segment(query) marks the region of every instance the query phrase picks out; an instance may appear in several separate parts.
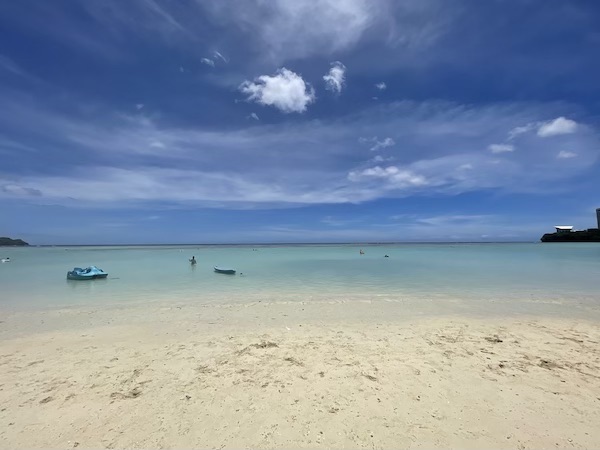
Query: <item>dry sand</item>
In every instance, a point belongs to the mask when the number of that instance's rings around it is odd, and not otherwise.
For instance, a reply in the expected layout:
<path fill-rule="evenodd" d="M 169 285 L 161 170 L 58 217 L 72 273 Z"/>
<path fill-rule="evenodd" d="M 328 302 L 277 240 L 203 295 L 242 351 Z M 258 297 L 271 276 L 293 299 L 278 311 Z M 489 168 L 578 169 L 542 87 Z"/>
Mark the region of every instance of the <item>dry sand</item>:
<path fill-rule="evenodd" d="M 397 305 L 379 303 L 251 304 L 247 305 L 88 309 L 4 314 L 0 326 L 0 442 L 2 448 L 524 448 L 600 448 L 600 329 L 597 323 L 567 318 L 475 318 L 452 316 L 402 317 Z"/>

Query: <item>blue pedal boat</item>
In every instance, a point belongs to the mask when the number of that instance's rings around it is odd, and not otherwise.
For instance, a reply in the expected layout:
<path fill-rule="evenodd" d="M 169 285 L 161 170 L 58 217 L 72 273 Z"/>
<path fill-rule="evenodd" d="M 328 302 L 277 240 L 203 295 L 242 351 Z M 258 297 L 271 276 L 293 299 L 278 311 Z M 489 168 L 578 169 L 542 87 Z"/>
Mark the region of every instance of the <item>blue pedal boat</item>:
<path fill-rule="evenodd" d="M 77 267 L 72 270 L 67 272 L 67 279 L 72 280 L 84 280 L 101 279 L 106 278 L 109 274 L 94 266 L 90 266 L 84 269 Z"/>

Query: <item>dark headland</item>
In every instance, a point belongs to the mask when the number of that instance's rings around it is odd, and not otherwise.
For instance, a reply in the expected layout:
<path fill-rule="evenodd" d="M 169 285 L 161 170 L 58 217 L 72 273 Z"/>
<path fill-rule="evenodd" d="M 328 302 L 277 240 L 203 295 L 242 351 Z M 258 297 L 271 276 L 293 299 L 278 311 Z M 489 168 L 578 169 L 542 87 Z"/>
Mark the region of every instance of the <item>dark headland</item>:
<path fill-rule="evenodd" d="M 0 246 L 28 246 L 30 245 L 26 242 L 20 239 L 13 239 L 6 237 L 0 237 Z"/>
<path fill-rule="evenodd" d="M 544 242 L 600 242 L 600 229 L 595 228 L 585 230 L 568 232 L 563 232 L 547 233 L 542 236 L 541 241 Z"/>

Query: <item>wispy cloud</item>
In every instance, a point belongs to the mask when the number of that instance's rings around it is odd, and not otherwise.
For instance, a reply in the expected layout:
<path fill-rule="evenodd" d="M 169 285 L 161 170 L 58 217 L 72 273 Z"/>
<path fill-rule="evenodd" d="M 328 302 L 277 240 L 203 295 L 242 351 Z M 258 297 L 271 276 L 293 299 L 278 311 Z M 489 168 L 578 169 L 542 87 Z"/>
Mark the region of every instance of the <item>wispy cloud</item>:
<path fill-rule="evenodd" d="M 534 123 L 528 123 L 530 124 L 515 127 L 508 132 L 508 140 L 512 140 L 521 135 L 529 132 L 536 129 L 539 125 L 540 124 Z"/>
<path fill-rule="evenodd" d="M 561 150 L 557 155 L 557 158 L 560 159 L 567 159 L 576 157 L 578 155 L 574 152 Z"/>
<path fill-rule="evenodd" d="M 200 59 L 201 63 L 212 67 L 215 67 L 215 61 L 209 58 L 204 57 Z"/>
<path fill-rule="evenodd" d="M 341 91 L 345 83 L 345 77 L 346 67 L 341 62 L 337 61 L 331 63 L 331 67 L 332 66 L 327 74 L 323 76 L 323 81 L 324 79 L 326 85 L 326 89 L 331 91 L 337 94 L 341 93 Z"/>
<path fill-rule="evenodd" d="M 388 87 L 387 86 L 385 82 L 382 82 L 375 84 L 375 87 L 379 90 L 384 90 Z"/>
<path fill-rule="evenodd" d="M 24 76 L 29 76 L 29 74 L 16 63 L 11 59 L 4 55 L 0 54 L 0 69 L 2 69 L 17 75 Z"/>
<path fill-rule="evenodd" d="M 248 96 L 247 99 L 263 105 L 273 106 L 285 113 L 297 112 L 300 113 L 305 111 L 308 105 L 314 102 L 316 97 L 313 88 L 303 80 L 301 76 L 285 68 L 280 68 L 274 76 L 264 75 L 260 76 L 252 82 L 246 81 L 239 86 L 240 91 Z"/>
<path fill-rule="evenodd" d="M 250 114 L 247 117 L 247 118 L 256 120 L 257 121 L 261 120 L 260 119 L 259 116 L 255 113 L 254 112 Z"/>
<path fill-rule="evenodd" d="M 488 146 L 488 148 L 492 153 L 503 153 L 514 152 L 515 150 L 515 146 L 511 144 L 492 144 Z"/>
<path fill-rule="evenodd" d="M 373 7 L 364 0 L 352 0 L 344 2 L 329 0 L 308 1 L 300 0 L 293 2 L 282 0 L 276 0 L 269 2 L 247 1 L 233 1 L 228 6 L 215 2 L 209 4 L 209 10 L 220 19 L 243 24 L 250 29 L 249 38 L 258 39 L 264 48 L 264 53 L 276 60 L 284 58 L 300 58 L 321 53 L 331 53 L 345 49 L 357 42 L 370 25 L 372 18 L 379 14 L 379 8 Z"/>
<path fill-rule="evenodd" d="M 222 62 L 227 63 L 230 61 L 218 51 L 214 51 L 213 54 L 214 58 L 217 59 L 221 60 Z"/>
<path fill-rule="evenodd" d="M 258 207 L 331 203 L 358 203 L 384 197 L 403 197 L 425 193 L 432 195 L 452 195 L 484 189 L 495 189 L 508 192 L 543 192 L 551 182 L 553 189 L 570 189 L 569 181 L 596 162 L 599 142 L 595 130 L 584 127 L 560 140 L 542 139 L 533 134 L 519 143 L 519 151 L 504 159 L 502 153 L 482 152 L 490 140 L 515 128 L 515 124 L 537 122 L 537 118 L 547 113 L 548 106 L 518 104 L 509 109 L 506 105 L 475 108 L 440 102 L 406 102 L 377 106 L 337 119 L 291 123 L 283 127 L 274 125 L 248 126 L 239 130 L 224 129 L 180 128 L 138 114 L 100 116 L 95 119 L 63 116 L 39 106 L 17 100 L 7 102 L 0 114 L 0 121 L 9 129 L 24 136 L 21 143 L 36 152 L 41 163 L 22 173 L 13 170 L 10 177 L 0 174 L 0 198 L 17 198 L 71 205 L 123 206 L 141 202 L 206 205 L 222 208 Z M 390 141 L 360 137 L 368 133 L 391 134 L 402 142 L 402 148 L 389 144 L 385 159 L 374 159 L 359 152 L 367 141 L 371 146 Z M 52 159 L 53 169 L 46 172 L 45 157 Z M 568 153 L 578 154 L 565 165 L 564 158 Z M 547 158 L 565 151 L 565 144 L 570 149 L 559 158 Z M 36 123 L 35 133 L 25 124 Z M 74 152 L 85 157 L 72 159 Z M 13 153 L 15 159 L 22 153 Z"/>
<path fill-rule="evenodd" d="M 391 137 L 387 137 L 380 141 L 377 137 L 368 138 L 362 137 L 358 139 L 360 143 L 369 143 L 374 144 L 368 149 L 371 151 L 378 151 L 378 150 L 393 146 L 395 145 L 395 141 Z"/>
<path fill-rule="evenodd" d="M 201 63 L 212 67 L 216 67 L 217 63 L 224 63 L 226 64 L 230 61 L 218 51 L 214 51 L 212 57 L 202 57 L 200 60 Z M 183 72 L 183 68 L 180 68 L 180 71 Z"/>
<path fill-rule="evenodd" d="M 370 148 L 370 151 L 375 151 L 395 145 L 395 141 L 392 138 L 388 137 L 381 141 L 375 140 L 375 144 Z"/>

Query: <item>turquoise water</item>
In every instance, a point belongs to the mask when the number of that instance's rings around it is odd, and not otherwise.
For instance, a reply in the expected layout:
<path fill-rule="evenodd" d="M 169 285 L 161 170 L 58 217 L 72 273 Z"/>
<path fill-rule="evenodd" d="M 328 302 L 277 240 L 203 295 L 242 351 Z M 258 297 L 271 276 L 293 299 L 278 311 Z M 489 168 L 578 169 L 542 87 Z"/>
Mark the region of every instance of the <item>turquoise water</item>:
<path fill-rule="evenodd" d="M 526 309 L 540 304 L 559 305 L 597 311 L 600 307 L 600 244 L 553 244 L 519 243 L 515 244 L 399 244 L 395 245 L 235 246 L 60 247 L 0 248 L 0 258 L 10 257 L 11 262 L 0 264 L 0 307 L 10 309 L 158 301 L 209 303 L 223 303 L 265 300 L 299 301 L 377 299 L 392 301 L 424 301 L 442 306 L 451 299 L 459 299 L 469 308 L 487 308 L 499 305 L 506 309 Z M 75 266 L 84 267 L 95 264 L 110 274 L 107 280 L 66 281 L 66 272 Z M 213 273 L 213 265 L 234 266 L 239 272 L 234 276 Z M 187 260 L 193 255 L 199 261 L 192 267 Z M 361 247 L 366 254 L 358 254 Z"/>

